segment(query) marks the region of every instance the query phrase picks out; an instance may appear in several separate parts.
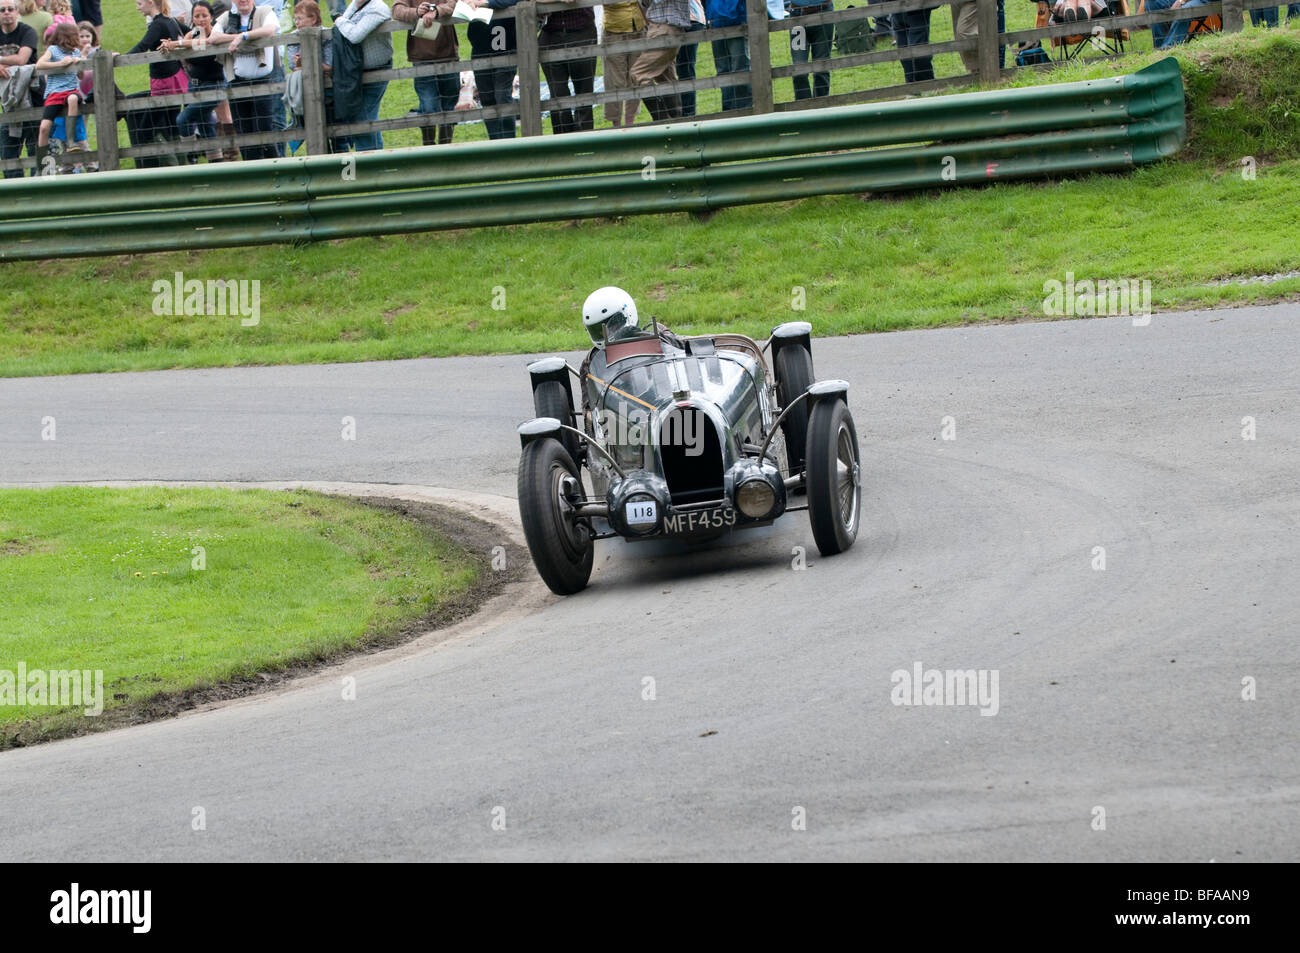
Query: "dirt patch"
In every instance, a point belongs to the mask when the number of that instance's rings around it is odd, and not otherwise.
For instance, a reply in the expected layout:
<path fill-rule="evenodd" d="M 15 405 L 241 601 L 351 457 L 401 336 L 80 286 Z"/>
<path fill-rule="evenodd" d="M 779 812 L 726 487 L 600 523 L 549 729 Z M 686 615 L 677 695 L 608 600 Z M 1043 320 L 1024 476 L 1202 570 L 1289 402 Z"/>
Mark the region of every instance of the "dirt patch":
<path fill-rule="evenodd" d="M 25 539 L 12 538 L 7 540 L 0 540 L 0 557 L 11 556 L 23 556 L 41 552 L 51 552 L 50 545 L 41 540 L 31 538 Z"/>
<path fill-rule="evenodd" d="M 437 504 L 375 498 L 348 497 L 358 504 L 395 513 L 417 524 L 430 541 L 448 540 L 463 549 L 466 560 L 478 568 L 477 578 L 465 592 L 443 603 L 430 613 L 392 630 L 371 633 L 359 644 L 351 648 L 301 657 L 241 678 L 176 693 L 161 692 L 106 711 L 97 718 L 76 717 L 38 727 L 28 722 L 0 728 L 0 751 L 90 733 L 167 718 L 198 707 L 268 691 L 333 664 L 388 649 L 466 619 L 507 586 L 521 581 L 531 562 L 527 550 L 511 542 L 505 532 L 493 524 Z M 147 673 L 105 684 L 105 696 L 122 696 L 113 690 L 151 680 L 152 676 Z M 492 568 L 493 548 L 505 547 L 505 569 Z"/>

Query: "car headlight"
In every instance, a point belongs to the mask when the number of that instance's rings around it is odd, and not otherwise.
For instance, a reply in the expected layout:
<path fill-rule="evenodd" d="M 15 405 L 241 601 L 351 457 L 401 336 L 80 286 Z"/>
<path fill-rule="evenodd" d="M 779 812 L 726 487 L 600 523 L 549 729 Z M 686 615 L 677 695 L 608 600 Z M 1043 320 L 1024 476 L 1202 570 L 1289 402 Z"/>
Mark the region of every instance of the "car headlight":
<path fill-rule="evenodd" d="M 774 490 L 766 480 L 760 479 L 751 479 L 741 484 L 736 494 L 736 505 L 745 516 L 752 518 L 761 518 L 770 514 L 775 506 L 776 499 Z"/>

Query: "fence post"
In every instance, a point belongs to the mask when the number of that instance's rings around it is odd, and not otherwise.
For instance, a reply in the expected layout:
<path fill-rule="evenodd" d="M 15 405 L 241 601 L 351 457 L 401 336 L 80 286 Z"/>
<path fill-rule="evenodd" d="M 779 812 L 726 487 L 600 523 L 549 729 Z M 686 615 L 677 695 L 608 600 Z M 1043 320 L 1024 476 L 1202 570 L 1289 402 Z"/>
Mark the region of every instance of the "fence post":
<path fill-rule="evenodd" d="M 750 84 L 752 96 L 752 110 L 755 115 L 773 112 L 773 94 L 767 8 L 765 0 L 746 0 L 747 30 L 750 64 Z"/>
<path fill-rule="evenodd" d="M 520 83 L 520 123 L 522 136 L 526 137 L 543 135 L 540 97 L 538 16 L 534 0 L 525 0 L 516 5 L 516 35 L 518 72 Z"/>
<path fill-rule="evenodd" d="M 101 171 L 112 171 L 119 169 L 119 155 L 117 121 L 116 90 L 114 79 L 114 53 L 102 48 L 93 56 L 92 67 L 98 167 Z"/>
<path fill-rule="evenodd" d="M 977 66 L 980 82 L 987 85 L 999 83 L 1001 79 L 1001 65 L 998 53 L 999 41 L 997 22 L 997 0 L 977 0 Z"/>
<path fill-rule="evenodd" d="M 322 29 L 318 27 L 307 27 L 298 31 L 302 74 L 305 141 L 308 155 L 325 155 L 328 151 L 328 140 L 324 102 L 323 61 L 321 38 Z"/>
<path fill-rule="evenodd" d="M 1243 28 L 1243 7 L 1242 0 L 1222 0 L 1222 27 L 1225 32 L 1231 33 L 1240 32 Z"/>

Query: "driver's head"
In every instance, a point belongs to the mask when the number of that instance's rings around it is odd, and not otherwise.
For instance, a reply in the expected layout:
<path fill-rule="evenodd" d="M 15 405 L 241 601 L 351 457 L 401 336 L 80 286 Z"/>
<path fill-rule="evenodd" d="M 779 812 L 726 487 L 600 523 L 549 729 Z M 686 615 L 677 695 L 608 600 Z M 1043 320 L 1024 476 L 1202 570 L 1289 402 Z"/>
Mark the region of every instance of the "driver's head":
<path fill-rule="evenodd" d="M 589 295 L 583 306 L 583 322 L 595 346 L 602 347 L 607 342 L 636 333 L 638 326 L 637 310 L 631 295 L 618 287 L 608 286 L 598 289 Z"/>

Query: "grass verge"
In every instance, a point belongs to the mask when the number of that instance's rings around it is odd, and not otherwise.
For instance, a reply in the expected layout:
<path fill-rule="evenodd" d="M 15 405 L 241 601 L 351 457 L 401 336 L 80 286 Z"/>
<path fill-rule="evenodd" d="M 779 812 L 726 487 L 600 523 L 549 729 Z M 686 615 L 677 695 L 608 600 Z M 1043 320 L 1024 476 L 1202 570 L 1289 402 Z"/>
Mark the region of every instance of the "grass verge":
<path fill-rule="evenodd" d="M 729 329 L 758 335 L 790 317 L 808 318 L 821 335 L 1044 316 L 1045 281 L 1075 278 L 1149 280 L 1156 309 L 1256 303 L 1300 293 L 1300 276 L 1262 284 L 1235 280 L 1300 271 L 1300 245 L 1295 241 L 1294 198 L 1300 188 L 1300 30 L 1278 30 L 1202 39 L 1177 51 L 1188 88 L 1190 142 L 1179 159 L 1123 175 L 883 196 L 837 196 L 724 210 L 705 222 L 683 215 L 648 216 L 342 241 L 297 248 L 285 247 L 0 265 L 0 376 L 235 365 L 351 361 L 579 348 L 584 342 L 577 311 L 589 290 L 610 283 L 628 288 L 643 307 L 684 332 Z M 177 271 L 189 278 L 259 280 L 260 322 L 245 328 L 238 317 L 155 315 L 154 282 L 170 282 Z M 1017 83 L 1076 80 L 1132 71 L 1157 58 L 1149 52 L 1121 61 L 1076 64 L 1054 74 L 1020 75 Z M 1249 155 L 1257 168 L 1253 179 L 1242 176 L 1240 162 Z"/>
<path fill-rule="evenodd" d="M 481 553 L 450 542 L 443 532 L 458 528 L 407 518 L 418 506 L 383 508 L 314 493 L 157 488 L 113 489 L 77 487 L 34 490 L 0 490 L 0 669 L 15 674 L 20 661 L 28 671 L 102 670 L 103 715 L 87 718 L 83 708 L 31 707 L 3 694 L 5 674 L 0 670 L 0 749 L 167 715 L 207 700 L 242 694 L 341 653 L 395 642 L 410 632 L 469 613 L 501 574 L 487 572 Z"/>

